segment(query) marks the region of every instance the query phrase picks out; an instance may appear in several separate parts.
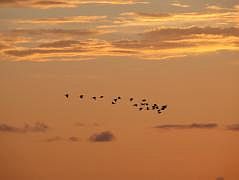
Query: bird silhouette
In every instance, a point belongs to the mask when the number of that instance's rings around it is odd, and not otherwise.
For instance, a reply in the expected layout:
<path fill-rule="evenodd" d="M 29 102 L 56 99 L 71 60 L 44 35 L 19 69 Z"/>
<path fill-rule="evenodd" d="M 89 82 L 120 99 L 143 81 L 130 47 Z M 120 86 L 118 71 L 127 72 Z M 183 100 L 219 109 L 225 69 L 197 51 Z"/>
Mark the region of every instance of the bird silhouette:
<path fill-rule="evenodd" d="M 167 107 L 167 105 L 163 105 L 161 108 L 161 110 L 165 110 Z"/>
<path fill-rule="evenodd" d="M 136 107 L 139 111 L 148 110 L 146 111 L 152 110 L 156 111 L 159 114 L 163 113 L 164 110 L 168 108 L 168 105 L 159 105 L 155 103 L 154 104 L 150 102 L 145 98 L 141 99 L 142 100 L 136 103 L 135 98 L 131 96 L 128 100 L 133 103 L 132 104 L 132 106 Z M 113 105 L 117 104 L 122 101 L 122 96 L 113 96 L 112 99 L 111 104 Z M 98 96 L 89 96 L 90 97 L 95 101 L 99 100 L 97 99 L 102 99 L 106 97 L 102 95 Z M 78 97 L 81 99 L 84 99 L 88 95 L 82 94 L 81 93 Z M 64 94 L 65 98 L 70 98 L 70 93 L 66 93 Z M 135 104 L 133 104 L 134 101 Z"/>

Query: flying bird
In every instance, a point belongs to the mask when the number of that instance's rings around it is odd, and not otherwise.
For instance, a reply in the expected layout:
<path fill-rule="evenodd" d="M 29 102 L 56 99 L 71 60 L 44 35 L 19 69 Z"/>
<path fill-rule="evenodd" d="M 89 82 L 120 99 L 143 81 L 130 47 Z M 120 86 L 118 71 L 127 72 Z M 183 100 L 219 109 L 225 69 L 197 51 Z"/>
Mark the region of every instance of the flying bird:
<path fill-rule="evenodd" d="M 100 96 L 101 99 L 105 97 L 104 96 Z"/>
<path fill-rule="evenodd" d="M 142 107 L 138 109 L 141 111 L 144 109 Z"/>
<path fill-rule="evenodd" d="M 167 107 L 167 105 L 163 105 L 161 108 L 161 110 L 165 110 Z"/>
<path fill-rule="evenodd" d="M 139 105 L 137 104 L 132 105 L 136 107 Z"/>
<path fill-rule="evenodd" d="M 95 96 L 91 97 L 95 100 L 96 100 L 96 97 Z"/>
<path fill-rule="evenodd" d="M 133 101 L 134 99 L 135 98 L 130 98 L 130 101 Z"/>
<path fill-rule="evenodd" d="M 69 98 L 69 94 L 68 93 L 64 95 L 66 96 L 64 97 Z"/>
<path fill-rule="evenodd" d="M 146 99 L 142 99 L 142 102 L 146 102 L 147 100 Z"/>
<path fill-rule="evenodd" d="M 80 98 L 83 99 L 84 95 L 80 95 Z"/>

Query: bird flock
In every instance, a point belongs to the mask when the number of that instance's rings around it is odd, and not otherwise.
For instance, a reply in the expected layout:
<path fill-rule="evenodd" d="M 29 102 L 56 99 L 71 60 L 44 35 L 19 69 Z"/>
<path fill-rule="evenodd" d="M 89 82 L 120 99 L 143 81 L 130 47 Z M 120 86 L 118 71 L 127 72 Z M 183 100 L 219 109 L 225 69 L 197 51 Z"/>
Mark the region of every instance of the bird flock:
<path fill-rule="evenodd" d="M 147 99 L 143 98 L 145 99 L 136 100 L 135 98 L 131 97 L 129 98 L 124 98 L 127 101 L 131 103 L 132 103 L 132 107 L 136 108 L 139 111 L 154 111 L 160 114 L 168 108 L 168 105 L 160 105 L 156 103 L 150 103 Z M 121 102 L 123 98 L 123 97 L 119 96 L 116 96 L 112 98 L 111 103 L 113 105 L 115 105 Z M 94 101 L 101 100 L 105 98 L 106 97 L 102 95 L 100 96 L 89 96 L 90 100 Z M 79 97 L 80 100 L 82 100 L 86 98 L 87 96 L 88 95 L 81 94 Z M 67 93 L 64 95 L 67 99 L 70 98 L 70 94 L 68 93 Z"/>

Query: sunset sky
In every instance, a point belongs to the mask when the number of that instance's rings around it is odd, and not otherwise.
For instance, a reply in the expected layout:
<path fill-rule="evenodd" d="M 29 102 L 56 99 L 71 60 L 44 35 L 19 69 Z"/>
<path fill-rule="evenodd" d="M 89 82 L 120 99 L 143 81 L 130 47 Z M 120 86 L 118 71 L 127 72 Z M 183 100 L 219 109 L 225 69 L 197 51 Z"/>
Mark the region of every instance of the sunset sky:
<path fill-rule="evenodd" d="M 164 0 L 0 0 L 0 128 L 0 180 L 7 180 L 210 180 L 239 180 L 239 175 L 239 38 L 239 0 L 182 0 L 178 1 Z M 145 98 L 148 102 L 169 106 L 160 114 L 155 111 L 140 111 L 131 104 L 138 103 Z M 118 104 L 112 105 L 112 99 L 119 96 L 123 97 Z M 81 94 L 85 95 L 83 99 L 78 98 Z M 130 103 L 130 96 L 135 99 Z M 91 98 L 97 96 L 96 102 Z M 97 97 L 105 95 L 101 100 Z M 64 94 L 70 94 L 67 99 Z"/>

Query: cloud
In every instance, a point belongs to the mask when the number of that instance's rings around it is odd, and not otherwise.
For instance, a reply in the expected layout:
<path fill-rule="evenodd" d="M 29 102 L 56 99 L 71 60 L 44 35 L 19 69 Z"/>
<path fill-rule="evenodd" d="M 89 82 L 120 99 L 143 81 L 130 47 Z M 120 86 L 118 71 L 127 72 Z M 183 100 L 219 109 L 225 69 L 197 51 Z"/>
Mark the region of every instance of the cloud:
<path fill-rule="evenodd" d="M 101 22 L 106 19 L 106 16 L 68 16 L 68 17 L 50 18 L 31 19 L 22 19 L 14 20 L 15 23 L 33 24 L 47 24 L 49 25 L 53 24 L 58 24 L 75 23 L 90 23 L 95 22 L 93 23 L 100 22 Z"/>
<path fill-rule="evenodd" d="M 228 130 L 233 131 L 238 131 L 239 133 L 239 124 L 231 124 L 233 125 L 229 125 L 225 128 Z"/>
<path fill-rule="evenodd" d="M 206 11 L 206 12 L 194 12 L 172 13 L 155 13 L 133 12 L 127 12 L 121 13 L 119 17 L 114 20 L 112 25 L 108 25 L 109 28 L 115 28 L 115 29 L 119 28 L 128 30 L 136 31 L 140 26 L 142 30 L 158 27 L 172 28 L 175 27 L 183 28 L 193 26 L 204 27 L 213 25 L 215 27 L 225 27 L 226 25 L 229 27 L 235 26 L 235 24 L 238 24 L 238 17 L 239 13 L 237 9 L 228 9 L 227 11 L 213 12 L 215 11 L 210 12 Z M 104 27 L 107 28 L 107 26 Z"/>
<path fill-rule="evenodd" d="M 214 123 L 205 123 L 207 124 L 199 123 L 195 123 L 191 124 L 168 124 L 155 126 L 154 128 L 163 129 L 213 129 L 218 127 L 218 125 Z"/>
<path fill-rule="evenodd" d="M 25 124 L 25 126 L 20 128 L 21 127 L 17 127 L 6 124 L 0 124 L 0 132 L 9 132 L 20 133 L 37 132 L 46 132 L 49 128 L 46 124 L 39 122 L 38 122 L 33 125 Z"/>
<path fill-rule="evenodd" d="M 106 16 L 79 16 L 50 18 L 24 19 L 19 21 L 25 23 L 30 23 L 21 29 L 21 24 L 14 25 L 19 29 L 0 31 L 0 53 L 1 59 L 13 61 L 33 61 L 37 62 L 52 61 L 70 61 L 95 59 L 102 57 L 130 57 L 144 59 L 155 59 L 157 60 L 169 58 L 175 58 L 195 55 L 199 55 L 205 53 L 212 53 L 223 50 L 237 52 L 239 51 L 239 30 L 238 21 L 239 11 L 235 7 L 221 11 L 208 11 L 176 13 L 150 12 L 125 12 L 116 17 L 110 17 L 108 20 Z M 88 29 L 74 29 L 69 29 L 72 25 L 64 23 L 74 23 L 72 22 L 83 23 L 87 23 Z M 38 29 L 52 24 L 57 29 Z M 73 1 L 63 1 L 66 3 L 73 3 Z M 125 1 L 117 1 L 117 3 L 125 3 Z M 21 3 L 21 0 L 11 1 Z M 89 3 L 97 3 L 94 0 Z M 33 24 L 35 24 L 31 27 L 26 27 Z M 107 1 L 107 4 L 113 1 Z M 99 25 L 96 21 L 100 21 Z M 99 3 L 104 1 L 97 1 Z"/>
<path fill-rule="evenodd" d="M 147 31 L 143 33 L 139 33 L 137 39 L 115 40 L 104 40 L 99 38 L 91 39 L 85 38 L 90 34 L 98 34 L 96 32 L 77 30 L 19 30 L 13 31 L 9 34 L 5 34 L 4 38 L 9 37 L 11 43 L 8 48 L 4 48 L 0 51 L 4 55 L 11 58 L 15 58 L 15 60 L 46 61 L 63 59 L 62 60 L 87 58 L 93 58 L 107 56 L 117 57 L 124 56 L 133 56 L 145 59 L 162 59 L 170 57 L 178 57 L 187 56 L 195 54 L 214 52 L 221 50 L 228 50 L 239 51 L 239 28 L 233 27 L 226 28 L 214 27 L 191 27 L 187 28 L 166 28 Z M 20 42 L 15 44 L 13 41 L 14 36 L 18 38 Z M 21 43 L 24 39 L 26 38 L 27 43 Z M 60 38 L 61 36 L 62 39 L 53 41 L 56 38 Z"/>
<path fill-rule="evenodd" d="M 44 9 L 51 8 L 72 8 L 77 7 L 83 5 L 91 5 L 89 4 L 95 5 L 104 4 L 117 5 L 121 5 L 140 4 L 146 4 L 149 2 L 134 0 L 79 0 L 81 1 L 73 0 L 1 0 L 0 2 L 0 6 L 5 7 L 21 7 L 40 8 Z"/>
<path fill-rule="evenodd" d="M 46 142 L 50 142 L 48 143 L 61 141 L 75 142 L 79 142 L 80 140 L 78 137 L 72 136 L 68 138 L 64 138 L 60 136 L 56 136 L 54 137 L 48 138 L 43 141 Z"/>
<path fill-rule="evenodd" d="M 182 8 L 186 8 L 190 7 L 190 5 L 179 3 L 181 2 L 176 1 L 174 2 L 173 2 L 169 5 Z"/>
<path fill-rule="evenodd" d="M 77 37 L 88 36 L 97 35 L 105 32 L 99 30 L 83 29 L 17 29 L 15 30 L 11 30 L 7 32 L 2 32 L 2 35 L 7 36 L 19 37 L 38 38 L 43 38 L 45 37 L 54 39 L 55 38 L 64 37 L 68 38 L 69 37 Z"/>
<path fill-rule="evenodd" d="M 225 10 L 229 10 L 231 9 L 221 7 L 216 5 L 206 5 L 206 9 L 211 10 L 218 11 Z"/>
<path fill-rule="evenodd" d="M 115 138 L 114 134 L 109 131 L 105 131 L 103 132 L 94 134 L 91 136 L 90 136 L 89 140 L 93 142 L 106 142 L 113 141 Z"/>
<path fill-rule="evenodd" d="M 216 180 L 224 180 L 224 177 L 217 177 Z"/>
<path fill-rule="evenodd" d="M 53 142 L 65 140 L 63 138 L 59 136 L 54 136 L 56 137 L 49 138 L 43 141 L 48 142 Z"/>
<path fill-rule="evenodd" d="M 76 142 L 80 141 L 80 139 L 78 137 L 72 136 L 68 138 L 69 141 Z"/>
<path fill-rule="evenodd" d="M 86 125 L 84 123 L 78 122 L 74 124 L 76 125 L 74 126 L 84 127 Z"/>

